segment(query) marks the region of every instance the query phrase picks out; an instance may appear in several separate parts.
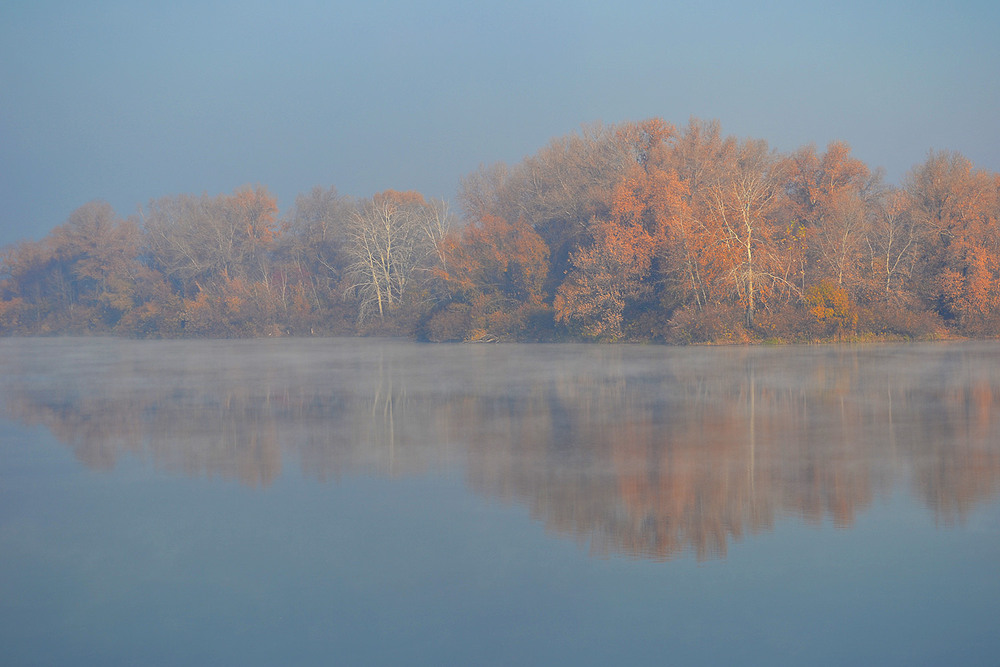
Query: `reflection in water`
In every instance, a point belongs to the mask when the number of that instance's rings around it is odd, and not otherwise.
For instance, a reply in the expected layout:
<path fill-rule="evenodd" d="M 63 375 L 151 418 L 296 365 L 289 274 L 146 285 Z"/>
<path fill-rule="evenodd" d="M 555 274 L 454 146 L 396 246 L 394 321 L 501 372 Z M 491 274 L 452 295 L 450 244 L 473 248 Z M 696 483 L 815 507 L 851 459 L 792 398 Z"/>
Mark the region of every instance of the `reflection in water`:
<path fill-rule="evenodd" d="M 902 481 L 944 522 L 960 521 L 977 503 L 996 495 L 1000 480 L 1000 345 L 989 344 L 784 348 L 683 348 L 576 346 L 424 346 L 399 342 L 350 340 L 169 342 L 49 339 L 0 341 L 0 399 L 8 416 L 23 423 L 45 426 L 88 467 L 110 470 L 124 455 L 147 461 L 162 470 L 237 479 L 253 486 L 269 486 L 285 466 L 298 464 L 305 475 L 324 481 L 358 473 L 398 476 L 460 466 L 476 493 L 525 505 L 552 531 L 578 539 L 599 554 L 619 553 L 660 559 L 691 551 L 701 558 L 725 555 L 729 542 L 771 527 L 786 514 L 845 527 L 880 494 Z"/>

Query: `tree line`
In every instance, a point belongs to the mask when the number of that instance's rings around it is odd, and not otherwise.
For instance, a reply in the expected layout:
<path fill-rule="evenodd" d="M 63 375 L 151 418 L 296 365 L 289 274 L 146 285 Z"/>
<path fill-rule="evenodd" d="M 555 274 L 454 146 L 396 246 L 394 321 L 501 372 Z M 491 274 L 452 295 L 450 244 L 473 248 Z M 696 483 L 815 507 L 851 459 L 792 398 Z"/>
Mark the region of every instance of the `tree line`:
<path fill-rule="evenodd" d="M 957 152 L 932 152 L 895 187 L 853 155 L 844 142 L 781 153 L 763 141 L 724 136 L 718 123 L 693 119 L 683 128 L 654 119 L 590 128 L 555 140 L 518 164 L 484 166 L 460 180 L 457 215 L 445 203 L 414 192 L 385 191 L 361 200 L 342 195 L 332 186 L 303 193 L 284 217 L 265 186 L 249 186 L 218 196 L 174 195 L 155 200 L 125 219 L 104 202 L 88 202 L 41 240 L 6 247 L 0 259 L 0 333 L 8 335 L 109 334 L 143 337 L 310 335 L 403 335 L 431 341 L 649 341 L 673 343 L 994 336 L 1000 331 L 1000 175 L 978 168 Z"/>

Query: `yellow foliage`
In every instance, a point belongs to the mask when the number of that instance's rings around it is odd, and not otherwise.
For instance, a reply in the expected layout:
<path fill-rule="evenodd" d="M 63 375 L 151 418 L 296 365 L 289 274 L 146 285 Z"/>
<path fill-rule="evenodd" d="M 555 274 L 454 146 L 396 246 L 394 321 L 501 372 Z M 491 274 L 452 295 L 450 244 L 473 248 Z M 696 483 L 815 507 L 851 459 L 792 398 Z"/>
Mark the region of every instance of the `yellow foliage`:
<path fill-rule="evenodd" d="M 843 287 L 828 281 L 823 281 L 808 288 L 805 293 L 804 300 L 810 313 L 818 324 L 834 332 L 854 331 L 858 321 L 858 313 L 847 292 Z"/>

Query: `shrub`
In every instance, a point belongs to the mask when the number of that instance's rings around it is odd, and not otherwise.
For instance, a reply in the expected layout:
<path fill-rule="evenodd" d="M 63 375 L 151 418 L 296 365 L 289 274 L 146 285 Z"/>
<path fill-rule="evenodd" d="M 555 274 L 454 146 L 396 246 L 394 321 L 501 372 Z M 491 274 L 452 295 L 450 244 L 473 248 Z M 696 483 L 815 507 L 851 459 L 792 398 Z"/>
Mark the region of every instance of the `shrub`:
<path fill-rule="evenodd" d="M 748 342 L 750 336 L 742 326 L 743 310 L 737 306 L 717 304 L 711 304 L 700 309 L 690 305 L 679 309 L 670 322 L 667 333 L 667 342 L 682 344 L 703 343 L 737 343 Z"/>

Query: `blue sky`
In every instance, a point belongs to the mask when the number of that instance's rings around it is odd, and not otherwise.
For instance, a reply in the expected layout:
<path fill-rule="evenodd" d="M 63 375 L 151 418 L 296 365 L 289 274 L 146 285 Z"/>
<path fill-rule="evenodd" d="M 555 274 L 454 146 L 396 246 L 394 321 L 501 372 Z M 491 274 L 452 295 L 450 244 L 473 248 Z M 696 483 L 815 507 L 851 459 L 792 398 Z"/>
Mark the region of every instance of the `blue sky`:
<path fill-rule="evenodd" d="M 482 163 L 519 161 L 553 139 L 598 121 L 613 123 L 657 116 L 681 126 L 692 116 L 720 120 L 725 133 L 765 139 L 781 151 L 843 139 L 872 167 L 883 166 L 890 182 L 897 182 L 932 149 L 958 150 L 984 168 L 1000 172 L 1000 2 L 605 2 L 533 0 L 483 4 L 466 0 L 333 2 L 306 1 L 70 2 L 0 0 L 0 244 L 41 237 L 89 199 L 105 199 L 124 217 L 154 198 L 181 193 L 219 194 L 249 183 L 266 185 L 287 211 L 296 196 L 319 184 L 359 198 L 387 188 L 419 190 L 428 196 L 452 199 L 461 178 Z"/>

